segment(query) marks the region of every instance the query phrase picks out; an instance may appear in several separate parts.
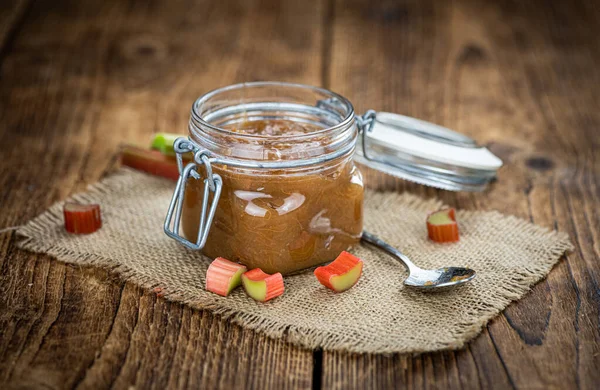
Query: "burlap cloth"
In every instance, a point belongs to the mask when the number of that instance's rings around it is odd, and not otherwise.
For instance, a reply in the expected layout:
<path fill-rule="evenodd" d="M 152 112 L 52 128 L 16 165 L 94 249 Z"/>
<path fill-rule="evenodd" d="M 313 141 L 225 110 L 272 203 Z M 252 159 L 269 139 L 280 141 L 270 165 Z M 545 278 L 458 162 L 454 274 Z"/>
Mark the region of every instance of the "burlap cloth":
<path fill-rule="evenodd" d="M 306 347 L 369 353 L 418 352 L 458 348 L 479 333 L 483 325 L 513 301 L 523 296 L 533 284 L 542 279 L 570 246 L 567 236 L 534 225 L 526 221 L 494 212 L 457 212 L 462 237 L 459 243 L 446 245 L 436 244 L 427 239 L 425 220 L 427 213 L 442 206 L 438 200 L 424 200 L 409 194 L 367 192 L 365 202 L 365 228 L 399 248 L 423 268 L 436 268 L 449 265 L 467 266 L 477 270 L 477 277 L 472 283 L 451 291 L 436 293 L 424 293 L 404 287 L 402 282 L 406 275 L 403 266 L 389 256 L 369 247 L 358 247 L 354 251 L 364 262 L 364 273 L 357 285 L 348 291 L 340 294 L 333 293 L 318 283 L 312 272 L 286 277 L 284 295 L 265 304 L 255 302 L 239 288 L 226 298 L 204 291 L 205 275 L 209 260 L 169 239 L 162 230 L 165 213 L 174 186 L 173 182 L 129 170 L 123 170 L 90 188 L 88 192 L 73 196 L 76 201 L 101 203 L 104 226 L 92 235 L 69 235 L 63 228 L 62 201 L 17 231 L 26 238 L 20 242 L 21 247 L 37 252 L 47 253 L 64 262 L 108 268 L 124 278 L 147 288 L 162 287 L 166 299 L 182 302 L 196 308 L 209 309 L 244 327 Z"/>

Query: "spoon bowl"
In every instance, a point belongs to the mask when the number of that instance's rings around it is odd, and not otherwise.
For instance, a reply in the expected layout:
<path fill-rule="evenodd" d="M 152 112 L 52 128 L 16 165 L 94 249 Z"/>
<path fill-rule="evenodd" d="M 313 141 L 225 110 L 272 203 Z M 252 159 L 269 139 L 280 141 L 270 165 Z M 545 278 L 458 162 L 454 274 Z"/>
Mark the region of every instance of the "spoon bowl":
<path fill-rule="evenodd" d="M 398 250 L 372 234 L 368 232 L 364 231 L 361 238 L 363 241 L 375 246 L 401 261 L 409 273 L 408 277 L 404 282 L 405 286 L 426 290 L 434 290 L 445 289 L 463 284 L 470 281 L 476 276 L 476 272 L 472 269 L 460 267 L 445 267 L 434 270 L 428 270 L 422 269 L 417 266 L 407 257 Z"/>
<path fill-rule="evenodd" d="M 446 267 L 435 270 L 429 270 L 419 269 L 410 273 L 408 278 L 404 282 L 405 285 L 424 289 L 436 289 L 446 287 L 456 286 L 467 282 L 473 279 L 476 274 L 474 270 L 460 267 Z"/>

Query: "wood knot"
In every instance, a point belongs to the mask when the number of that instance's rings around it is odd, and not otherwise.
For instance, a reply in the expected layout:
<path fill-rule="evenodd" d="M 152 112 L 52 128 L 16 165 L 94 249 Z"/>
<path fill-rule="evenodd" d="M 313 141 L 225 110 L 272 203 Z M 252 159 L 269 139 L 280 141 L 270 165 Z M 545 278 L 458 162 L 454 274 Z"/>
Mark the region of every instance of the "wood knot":
<path fill-rule="evenodd" d="M 156 51 L 154 47 L 153 46 L 143 45 L 142 45 L 137 48 L 137 50 L 138 54 L 142 56 L 152 56 L 155 52 Z"/>
<path fill-rule="evenodd" d="M 129 61 L 144 60 L 160 60 L 166 58 L 168 54 L 168 49 L 166 45 L 158 39 L 148 36 L 136 36 L 124 41 L 121 45 L 121 53 L 125 60 Z"/>
<path fill-rule="evenodd" d="M 474 44 L 469 44 L 463 48 L 459 57 L 459 62 L 467 64 L 476 64 L 484 61 L 487 57 L 486 53 L 484 49 L 478 45 Z"/>
<path fill-rule="evenodd" d="M 160 82 L 164 80 L 164 67 L 173 54 L 172 51 L 174 49 L 164 42 L 160 37 L 152 35 L 133 34 L 125 37 L 117 43 L 115 55 L 111 57 L 110 63 L 110 71 L 112 75 L 121 79 L 121 83 L 127 88 L 147 88 L 150 83 Z"/>
<path fill-rule="evenodd" d="M 367 13 L 370 18 L 378 21 L 384 23 L 407 23 L 410 17 L 409 9 L 405 6 L 398 4 L 394 2 L 384 3 L 378 6 L 373 6 L 371 3 L 367 12 Z"/>
<path fill-rule="evenodd" d="M 554 168 L 555 165 L 553 161 L 545 157 L 541 157 L 537 156 L 539 157 L 532 157 L 526 160 L 526 165 L 530 168 L 539 171 L 547 171 L 553 168 Z"/>

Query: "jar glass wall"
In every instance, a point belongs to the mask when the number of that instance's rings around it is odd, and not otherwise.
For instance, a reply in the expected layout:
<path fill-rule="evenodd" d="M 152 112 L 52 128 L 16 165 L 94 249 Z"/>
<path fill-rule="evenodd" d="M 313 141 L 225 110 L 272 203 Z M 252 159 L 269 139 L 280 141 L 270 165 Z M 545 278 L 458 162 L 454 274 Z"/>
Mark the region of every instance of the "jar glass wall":
<path fill-rule="evenodd" d="M 281 83 L 247 83 L 227 87 L 204 95 L 194 103 L 189 128 L 191 141 L 231 164 L 212 164 L 213 172 L 220 175 L 223 181 L 222 191 L 203 253 L 212 258 L 220 256 L 245 264 L 250 268 L 259 267 L 268 273 L 279 272 L 286 274 L 329 261 L 360 240 L 363 218 L 363 186 L 361 174 L 352 160 L 357 132 L 352 104 L 344 98 L 327 90 L 301 85 Z M 190 240 L 197 236 L 203 194 L 203 184 L 201 180 L 190 179 L 186 187 L 182 218 L 184 235 Z"/>

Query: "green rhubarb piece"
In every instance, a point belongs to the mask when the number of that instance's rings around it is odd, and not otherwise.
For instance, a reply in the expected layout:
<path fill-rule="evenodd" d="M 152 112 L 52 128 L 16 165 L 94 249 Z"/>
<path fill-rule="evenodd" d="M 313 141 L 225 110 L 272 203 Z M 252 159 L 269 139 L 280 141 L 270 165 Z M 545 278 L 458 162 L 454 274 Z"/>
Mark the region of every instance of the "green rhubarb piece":
<path fill-rule="evenodd" d="M 356 284 L 362 272 L 362 263 L 355 265 L 349 272 L 338 276 L 331 276 L 330 282 L 333 287 L 334 291 L 341 292 L 347 290 Z"/>
<path fill-rule="evenodd" d="M 154 137 L 153 142 L 152 140 L 151 148 L 159 151 L 165 155 L 174 156 L 175 152 L 173 147 L 174 141 L 178 138 L 182 136 L 178 134 L 166 133 L 157 133 Z"/>
<path fill-rule="evenodd" d="M 438 212 L 430 215 L 428 219 L 428 223 L 435 225 L 441 225 L 450 224 L 454 222 L 450 216 L 447 212 Z"/>
<path fill-rule="evenodd" d="M 242 276 L 242 284 L 247 294 L 254 299 L 261 302 L 265 302 L 283 294 L 284 290 L 284 284 L 282 275 L 278 273 L 271 275 L 264 273 L 261 269 L 257 268 L 246 272 Z"/>

